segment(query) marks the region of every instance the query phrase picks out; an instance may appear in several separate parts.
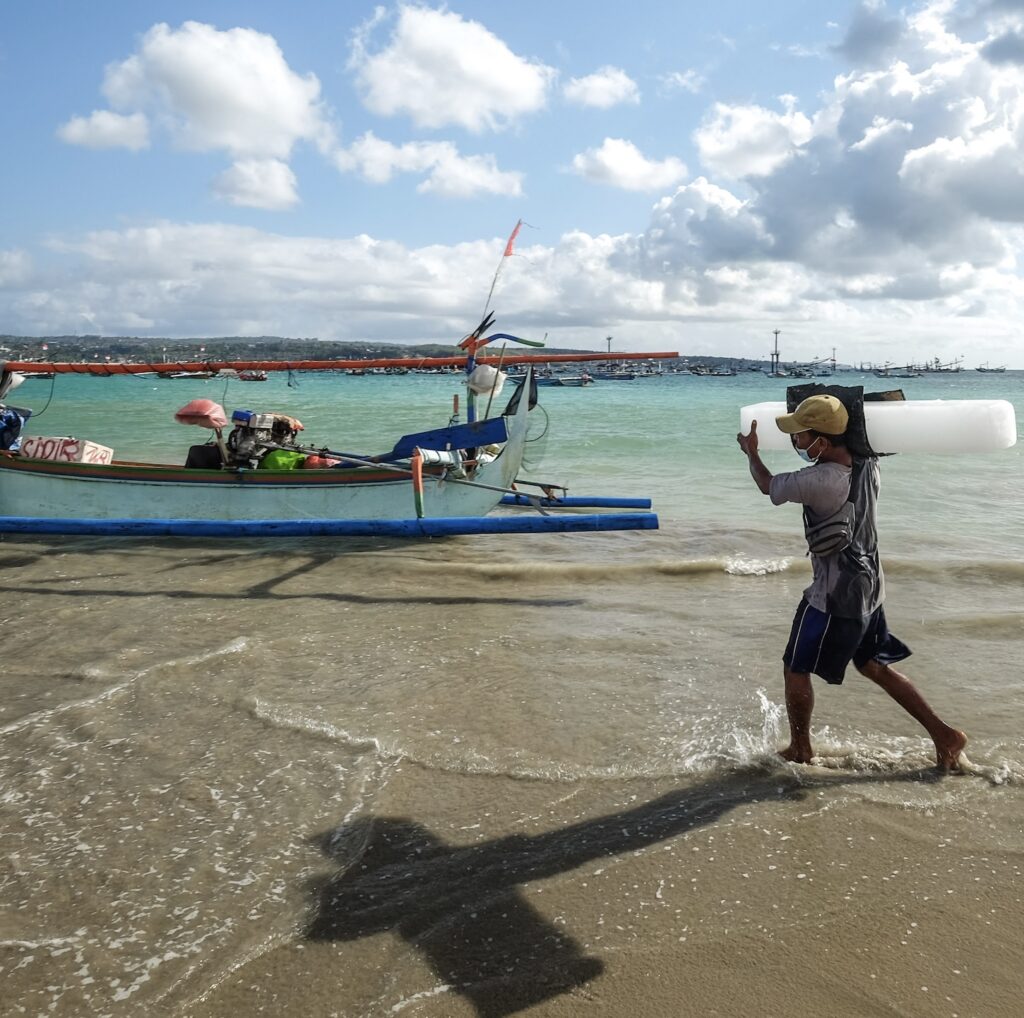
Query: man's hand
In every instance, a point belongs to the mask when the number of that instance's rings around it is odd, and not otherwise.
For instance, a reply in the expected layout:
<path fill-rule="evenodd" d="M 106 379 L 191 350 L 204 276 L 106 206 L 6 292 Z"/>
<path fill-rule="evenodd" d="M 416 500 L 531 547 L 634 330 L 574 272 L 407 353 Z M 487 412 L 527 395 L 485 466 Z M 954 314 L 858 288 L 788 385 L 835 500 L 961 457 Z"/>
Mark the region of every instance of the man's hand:
<path fill-rule="evenodd" d="M 749 435 L 745 436 L 741 433 L 737 434 L 737 441 L 741 449 L 747 456 L 750 473 L 758 488 L 764 494 L 769 494 L 772 475 L 760 459 L 758 451 L 757 422 L 752 420 Z"/>
<path fill-rule="evenodd" d="M 737 433 L 737 441 L 741 449 L 748 457 L 757 455 L 758 451 L 757 422 L 753 419 L 751 426 L 749 435 L 745 436 L 741 433 Z"/>

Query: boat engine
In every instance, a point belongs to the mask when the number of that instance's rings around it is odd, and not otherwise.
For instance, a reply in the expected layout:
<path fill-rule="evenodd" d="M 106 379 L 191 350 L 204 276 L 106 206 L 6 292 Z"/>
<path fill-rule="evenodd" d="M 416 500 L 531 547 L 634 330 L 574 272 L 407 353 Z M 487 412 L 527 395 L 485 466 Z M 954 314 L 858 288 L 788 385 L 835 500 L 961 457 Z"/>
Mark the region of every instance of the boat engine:
<path fill-rule="evenodd" d="M 231 419 L 233 427 L 227 439 L 227 448 L 232 465 L 255 468 L 266 454 L 273 449 L 293 447 L 299 431 L 303 430 L 303 424 L 295 418 L 283 414 L 267 413 L 258 413 L 248 410 L 234 410 Z"/>

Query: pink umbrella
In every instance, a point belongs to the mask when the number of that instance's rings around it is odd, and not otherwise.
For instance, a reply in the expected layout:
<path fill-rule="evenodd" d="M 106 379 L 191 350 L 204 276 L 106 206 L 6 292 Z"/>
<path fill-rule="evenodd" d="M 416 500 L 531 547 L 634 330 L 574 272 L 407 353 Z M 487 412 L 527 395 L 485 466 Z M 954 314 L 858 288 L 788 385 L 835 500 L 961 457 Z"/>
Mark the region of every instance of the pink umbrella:
<path fill-rule="evenodd" d="M 200 426 L 217 432 L 228 424 L 224 409 L 218 404 L 208 399 L 196 399 L 189 402 L 175 413 L 174 417 L 177 422 L 184 424 Z"/>
<path fill-rule="evenodd" d="M 222 463 L 226 465 L 229 458 L 223 438 L 221 429 L 227 425 L 227 419 L 224 409 L 218 404 L 208 399 L 196 399 L 191 401 L 176 412 L 174 416 L 177 422 L 206 428 L 215 432 L 217 445 L 221 453 Z"/>

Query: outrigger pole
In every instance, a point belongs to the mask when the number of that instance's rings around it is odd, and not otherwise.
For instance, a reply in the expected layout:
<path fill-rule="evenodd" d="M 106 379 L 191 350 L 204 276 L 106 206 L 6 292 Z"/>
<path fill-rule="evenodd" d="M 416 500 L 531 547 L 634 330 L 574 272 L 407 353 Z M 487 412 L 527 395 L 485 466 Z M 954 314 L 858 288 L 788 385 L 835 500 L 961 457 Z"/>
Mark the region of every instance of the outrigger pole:
<path fill-rule="evenodd" d="M 120 362 L 82 362 L 14 361 L 0 362 L 0 371 L 72 373 L 105 376 L 167 372 L 215 372 L 226 369 L 276 371 L 317 370 L 339 370 L 380 367 L 434 368 L 439 367 L 466 367 L 466 356 L 443 356 L 361 359 L 291 360 L 287 361 L 249 360 L 136 363 Z M 512 365 L 596 361 L 608 360 L 608 353 L 578 353 L 552 354 L 506 353 L 504 358 L 497 356 L 474 356 L 475 363 Z M 653 360 L 679 357 L 678 352 L 626 352 L 614 354 L 614 360 Z M 495 339 L 513 340 L 533 346 L 540 344 L 504 334 L 497 334 L 483 341 L 481 345 Z"/>
<path fill-rule="evenodd" d="M 158 537 L 175 536 L 231 538 L 256 537 L 343 536 L 430 537 L 482 534 L 545 532 L 595 532 L 617 530 L 658 530 L 657 514 L 639 512 L 544 516 L 428 517 L 404 520 L 359 519 L 257 520 L 113 519 L 0 517 L 0 533 L 21 534 Z"/>

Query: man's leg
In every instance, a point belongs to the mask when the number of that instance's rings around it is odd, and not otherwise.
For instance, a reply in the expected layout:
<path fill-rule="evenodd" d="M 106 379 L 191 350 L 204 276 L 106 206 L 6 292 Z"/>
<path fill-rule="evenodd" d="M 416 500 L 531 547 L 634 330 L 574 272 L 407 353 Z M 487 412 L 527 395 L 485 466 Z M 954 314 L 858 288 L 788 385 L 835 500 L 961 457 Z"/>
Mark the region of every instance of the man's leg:
<path fill-rule="evenodd" d="M 935 745 L 937 765 L 947 771 L 955 767 L 967 741 L 965 733 L 947 725 L 939 718 L 907 677 L 890 666 L 872 659 L 857 667 L 859 671 L 877 684 L 905 710 L 927 730 Z"/>
<path fill-rule="evenodd" d="M 808 673 L 793 672 L 788 667 L 784 669 L 786 704 L 791 736 L 790 745 L 779 754 L 785 759 L 797 763 L 809 763 L 813 754 L 810 739 L 810 723 L 814 705 L 814 695 L 811 677 Z"/>

